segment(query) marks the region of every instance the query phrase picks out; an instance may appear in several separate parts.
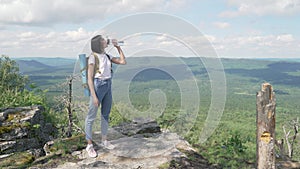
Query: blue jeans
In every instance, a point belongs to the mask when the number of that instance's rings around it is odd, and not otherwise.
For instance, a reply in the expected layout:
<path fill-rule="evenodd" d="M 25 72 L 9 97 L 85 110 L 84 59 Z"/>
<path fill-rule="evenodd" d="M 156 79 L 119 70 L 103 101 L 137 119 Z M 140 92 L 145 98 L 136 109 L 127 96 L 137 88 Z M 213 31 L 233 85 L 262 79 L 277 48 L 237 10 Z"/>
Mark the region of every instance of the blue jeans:
<path fill-rule="evenodd" d="M 96 94 L 100 104 L 101 104 L 101 134 L 105 136 L 107 135 L 108 128 L 109 124 L 109 115 L 111 110 L 112 102 L 111 82 L 111 79 L 102 80 L 98 79 L 94 79 L 94 83 L 95 91 Z M 98 106 L 93 105 L 93 100 L 92 96 L 90 96 L 89 109 L 85 122 L 85 129 L 86 139 L 88 140 L 92 140 L 92 127 L 93 123 L 96 118 L 98 109 Z"/>

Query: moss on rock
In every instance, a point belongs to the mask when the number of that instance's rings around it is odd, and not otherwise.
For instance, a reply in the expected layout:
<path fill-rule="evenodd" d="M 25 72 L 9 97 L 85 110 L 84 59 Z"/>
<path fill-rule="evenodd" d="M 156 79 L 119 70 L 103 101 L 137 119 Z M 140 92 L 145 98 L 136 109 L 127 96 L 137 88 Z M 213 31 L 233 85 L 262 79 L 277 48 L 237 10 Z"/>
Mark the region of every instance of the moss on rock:
<path fill-rule="evenodd" d="M 21 153 L 17 153 L 5 158 L 0 161 L 0 168 L 26 168 L 26 166 L 34 161 L 34 157 L 31 153 L 27 152 L 19 152 Z"/>

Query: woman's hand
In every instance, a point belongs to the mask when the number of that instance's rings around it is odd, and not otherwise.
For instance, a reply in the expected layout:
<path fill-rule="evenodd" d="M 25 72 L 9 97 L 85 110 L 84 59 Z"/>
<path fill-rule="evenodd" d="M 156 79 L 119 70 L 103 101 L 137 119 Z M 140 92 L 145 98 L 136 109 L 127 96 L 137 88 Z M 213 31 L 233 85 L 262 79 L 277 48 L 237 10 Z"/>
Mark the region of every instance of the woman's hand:
<path fill-rule="evenodd" d="M 99 101 L 97 97 L 95 97 L 97 96 L 93 97 L 93 102 L 94 106 L 97 106 L 98 108 L 99 104 Z"/>
<path fill-rule="evenodd" d="M 119 47 L 118 44 L 118 43 L 117 39 L 112 39 L 112 43 L 114 46 L 115 47 Z"/>
<path fill-rule="evenodd" d="M 125 65 L 126 63 L 125 55 L 124 54 L 120 46 L 115 46 L 118 51 L 118 52 L 120 55 L 120 57 L 119 58 L 115 57 L 112 58 L 111 61 L 116 64 L 118 64 Z"/>

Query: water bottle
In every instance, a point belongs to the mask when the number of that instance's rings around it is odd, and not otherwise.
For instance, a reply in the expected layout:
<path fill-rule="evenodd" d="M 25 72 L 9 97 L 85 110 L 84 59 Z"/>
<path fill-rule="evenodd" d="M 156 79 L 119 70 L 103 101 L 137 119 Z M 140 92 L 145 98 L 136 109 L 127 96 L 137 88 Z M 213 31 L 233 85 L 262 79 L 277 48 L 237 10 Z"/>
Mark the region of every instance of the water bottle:
<path fill-rule="evenodd" d="M 113 42 L 116 42 L 118 44 L 115 46 L 123 46 L 124 45 L 124 41 L 119 41 L 116 39 L 107 39 L 107 44 L 109 45 L 113 45 Z"/>

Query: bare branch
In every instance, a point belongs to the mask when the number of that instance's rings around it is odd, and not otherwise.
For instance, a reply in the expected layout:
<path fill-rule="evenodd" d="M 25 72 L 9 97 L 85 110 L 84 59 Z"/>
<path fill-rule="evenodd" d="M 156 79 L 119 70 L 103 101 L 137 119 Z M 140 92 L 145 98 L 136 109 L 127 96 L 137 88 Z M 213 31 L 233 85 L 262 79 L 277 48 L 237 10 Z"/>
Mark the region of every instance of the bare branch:
<path fill-rule="evenodd" d="M 297 120 L 291 120 L 289 124 L 292 129 L 288 131 L 288 134 L 286 131 L 285 126 L 283 126 L 283 130 L 285 137 L 286 143 L 288 150 L 288 157 L 291 158 L 293 157 L 294 145 L 295 142 L 299 131 L 298 128 L 299 130 L 299 118 L 295 119 Z M 291 132 L 292 132 L 293 129 L 294 132 L 293 135 L 290 136 Z"/>

